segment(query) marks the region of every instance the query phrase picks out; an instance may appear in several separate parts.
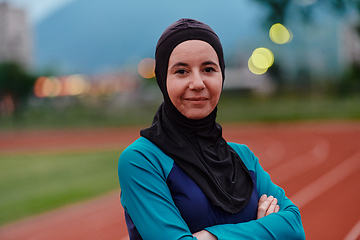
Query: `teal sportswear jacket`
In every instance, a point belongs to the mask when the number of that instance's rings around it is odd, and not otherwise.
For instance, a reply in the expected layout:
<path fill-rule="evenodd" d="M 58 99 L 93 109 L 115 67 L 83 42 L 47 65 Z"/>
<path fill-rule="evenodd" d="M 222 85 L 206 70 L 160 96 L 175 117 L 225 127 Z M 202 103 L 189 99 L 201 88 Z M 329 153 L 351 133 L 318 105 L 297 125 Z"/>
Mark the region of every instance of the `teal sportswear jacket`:
<path fill-rule="evenodd" d="M 121 203 L 125 211 L 125 216 L 129 234 L 131 240 L 156 240 L 160 239 L 171 240 L 184 240 L 197 239 L 191 234 L 204 229 L 215 235 L 220 240 L 255 239 L 279 239 L 283 240 L 296 239 L 305 239 L 301 218 L 299 210 L 285 195 L 283 189 L 272 183 L 270 177 L 260 165 L 258 159 L 247 146 L 233 143 L 228 143 L 238 154 L 251 174 L 254 185 L 252 196 L 246 207 L 236 214 L 231 214 L 216 206 L 212 205 L 202 191 L 188 175 L 179 168 L 170 157 L 165 154 L 155 145 L 145 138 L 141 137 L 123 151 L 119 159 L 118 172 L 121 191 Z M 280 211 L 257 220 L 258 199 L 264 194 L 277 198 Z"/>

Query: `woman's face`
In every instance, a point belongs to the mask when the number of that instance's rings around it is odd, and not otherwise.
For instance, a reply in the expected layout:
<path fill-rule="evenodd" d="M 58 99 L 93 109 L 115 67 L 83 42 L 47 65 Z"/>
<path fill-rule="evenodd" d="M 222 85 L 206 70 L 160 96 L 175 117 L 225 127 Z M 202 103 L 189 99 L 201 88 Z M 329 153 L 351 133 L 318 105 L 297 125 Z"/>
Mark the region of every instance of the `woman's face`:
<path fill-rule="evenodd" d="M 186 117 L 190 119 L 201 119 L 209 115 L 215 108 L 219 100 L 222 88 L 222 75 L 217 54 L 211 45 L 206 42 L 199 40 L 188 40 L 177 45 L 172 52 L 169 59 L 167 78 L 167 89 L 170 99 L 175 107 Z"/>

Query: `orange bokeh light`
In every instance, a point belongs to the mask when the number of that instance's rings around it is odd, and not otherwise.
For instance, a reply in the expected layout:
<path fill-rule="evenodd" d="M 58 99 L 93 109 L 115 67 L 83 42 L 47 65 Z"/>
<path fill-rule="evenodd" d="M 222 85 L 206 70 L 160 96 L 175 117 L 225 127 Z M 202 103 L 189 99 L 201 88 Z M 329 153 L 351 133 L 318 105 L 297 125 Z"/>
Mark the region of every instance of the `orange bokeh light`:
<path fill-rule="evenodd" d="M 151 58 L 146 58 L 141 61 L 140 62 L 138 66 L 138 71 L 141 76 L 148 79 L 155 77 L 155 60 Z"/>

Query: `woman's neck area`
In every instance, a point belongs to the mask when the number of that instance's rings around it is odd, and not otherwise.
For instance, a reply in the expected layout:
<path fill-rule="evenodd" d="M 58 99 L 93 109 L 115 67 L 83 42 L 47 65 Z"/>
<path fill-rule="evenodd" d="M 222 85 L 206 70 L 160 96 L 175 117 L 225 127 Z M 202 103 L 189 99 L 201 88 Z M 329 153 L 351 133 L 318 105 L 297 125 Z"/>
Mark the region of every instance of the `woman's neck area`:
<path fill-rule="evenodd" d="M 165 113 L 173 124 L 178 128 L 183 131 L 185 131 L 191 133 L 212 128 L 216 125 L 216 121 L 217 109 L 216 107 L 209 115 L 204 118 L 200 119 L 190 119 L 186 117 L 171 103 L 169 103 L 165 101 L 164 103 L 164 107 Z"/>

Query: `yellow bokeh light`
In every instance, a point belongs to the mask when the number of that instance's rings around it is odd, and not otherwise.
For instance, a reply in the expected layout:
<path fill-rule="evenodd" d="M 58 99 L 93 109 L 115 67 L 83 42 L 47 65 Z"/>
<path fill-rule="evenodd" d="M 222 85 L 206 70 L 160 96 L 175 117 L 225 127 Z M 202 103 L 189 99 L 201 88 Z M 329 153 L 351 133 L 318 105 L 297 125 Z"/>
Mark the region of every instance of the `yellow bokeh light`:
<path fill-rule="evenodd" d="M 256 67 L 261 69 L 268 68 L 269 63 L 265 56 L 261 54 L 253 54 L 251 58 L 252 60 L 253 65 Z"/>
<path fill-rule="evenodd" d="M 249 70 L 253 73 L 257 75 L 260 75 L 265 73 L 268 69 L 269 68 L 260 68 L 256 67 L 253 63 L 253 57 L 252 55 L 249 59 L 248 64 Z"/>
<path fill-rule="evenodd" d="M 82 75 L 72 75 L 68 77 L 66 81 L 67 91 L 69 95 L 79 95 L 84 93 L 88 91 L 89 90 L 89 86 Z"/>
<path fill-rule="evenodd" d="M 284 44 L 290 42 L 292 39 L 292 34 L 290 30 L 288 29 L 283 25 L 279 23 L 275 23 L 271 28 L 269 32 L 269 35 L 272 41 L 277 44 Z"/>
<path fill-rule="evenodd" d="M 51 78 L 46 78 L 44 82 L 43 81 L 42 91 L 42 95 L 46 97 L 54 97 L 58 96 L 61 93 L 62 89 L 62 85 L 59 79 L 54 77 L 49 77 Z"/>
<path fill-rule="evenodd" d="M 272 66 L 274 62 L 274 56 L 271 50 L 261 47 L 263 48 L 259 48 L 255 49 L 252 55 L 253 56 L 252 59 L 254 65 L 258 68 L 268 68 Z"/>
<path fill-rule="evenodd" d="M 140 62 L 138 66 L 138 71 L 141 76 L 148 79 L 155 77 L 155 60 L 151 58 L 146 58 L 141 61 Z"/>
<path fill-rule="evenodd" d="M 274 62 L 274 56 L 270 49 L 261 47 L 263 48 L 258 48 L 254 50 L 248 62 L 248 66 L 251 72 L 258 75 L 264 74 L 268 69 L 268 68 L 272 66 Z"/>

